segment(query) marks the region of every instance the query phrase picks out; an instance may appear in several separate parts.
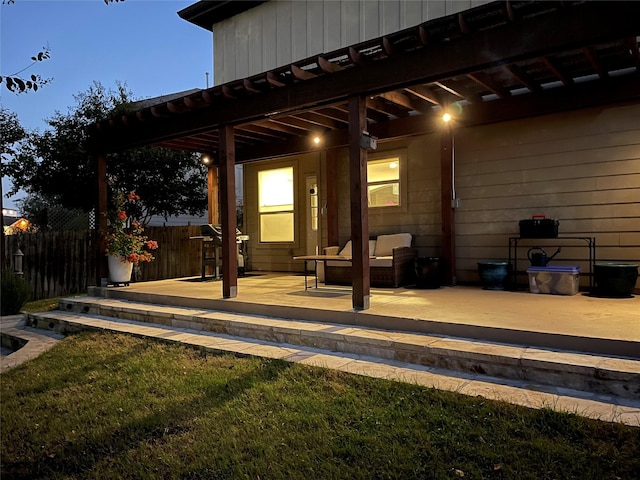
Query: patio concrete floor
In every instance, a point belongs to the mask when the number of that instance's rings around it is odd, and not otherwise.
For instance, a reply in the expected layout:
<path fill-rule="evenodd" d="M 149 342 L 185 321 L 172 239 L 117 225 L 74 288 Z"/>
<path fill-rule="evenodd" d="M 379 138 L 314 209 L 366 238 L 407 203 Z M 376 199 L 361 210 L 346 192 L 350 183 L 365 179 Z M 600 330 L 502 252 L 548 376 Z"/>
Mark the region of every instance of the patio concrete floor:
<path fill-rule="evenodd" d="M 527 291 L 491 291 L 471 286 L 442 287 L 438 289 L 418 289 L 412 286 L 400 288 L 371 288 L 370 309 L 354 312 L 350 287 L 319 284 L 317 289 L 304 290 L 304 276 L 293 274 L 255 272 L 238 279 L 238 296 L 230 299 L 222 299 L 222 282 L 218 280 L 205 280 L 195 277 L 135 283 L 125 287 L 107 287 L 107 297 L 111 292 L 153 303 L 210 308 L 253 314 L 368 326 L 395 330 L 447 335 L 619 356 L 640 357 L 640 296 L 625 298 L 597 298 L 581 292 L 573 296 L 532 294 Z"/>

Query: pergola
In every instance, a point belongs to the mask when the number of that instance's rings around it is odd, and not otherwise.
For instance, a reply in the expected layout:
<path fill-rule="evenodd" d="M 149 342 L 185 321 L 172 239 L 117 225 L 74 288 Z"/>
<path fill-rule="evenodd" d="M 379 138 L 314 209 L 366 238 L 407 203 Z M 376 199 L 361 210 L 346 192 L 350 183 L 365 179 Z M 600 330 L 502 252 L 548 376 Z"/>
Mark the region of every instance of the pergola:
<path fill-rule="evenodd" d="M 235 254 L 234 164 L 298 154 L 315 149 L 309 138 L 321 134 L 327 154 L 328 179 L 337 171 L 336 148 L 349 147 L 350 163 L 351 238 L 353 242 L 353 307 L 360 310 L 369 307 L 368 218 L 366 180 L 367 150 L 361 140 L 364 132 L 378 138 L 378 142 L 434 132 L 442 113 L 455 103 L 464 107 L 464 115 L 457 120 L 460 126 L 470 126 L 640 99 L 640 2 L 576 2 L 499 1 L 430 21 L 408 29 L 300 61 L 253 76 L 180 96 L 96 123 L 90 129 L 92 148 L 98 158 L 99 211 L 106 210 L 106 153 L 149 144 L 212 155 L 219 170 L 221 223 L 223 231 L 223 297 L 237 296 L 237 268 Z M 450 276 L 455 272 L 455 210 L 451 204 L 452 158 L 451 129 L 444 129 L 441 138 L 442 256 L 449 259 Z M 328 243 L 338 243 L 337 194 L 335 183 L 327 181 Z"/>

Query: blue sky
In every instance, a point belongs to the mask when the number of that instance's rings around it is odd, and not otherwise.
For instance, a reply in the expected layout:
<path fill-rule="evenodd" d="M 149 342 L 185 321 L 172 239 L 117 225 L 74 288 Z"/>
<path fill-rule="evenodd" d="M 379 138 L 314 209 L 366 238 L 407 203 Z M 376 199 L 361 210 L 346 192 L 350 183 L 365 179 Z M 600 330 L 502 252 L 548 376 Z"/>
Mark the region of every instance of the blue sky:
<path fill-rule="evenodd" d="M 87 90 L 94 80 L 100 81 L 105 88 L 115 87 L 116 81 L 124 82 L 136 98 L 147 98 L 195 88 L 206 88 L 206 71 L 211 85 L 213 74 L 213 42 L 211 33 L 182 19 L 177 15 L 178 11 L 196 2 L 196 0 L 131 0 L 107 5 L 101 0 L 16 0 L 12 5 L 0 5 L 0 71 L 4 76 L 13 74 L 31 63 L 30 58 L 47 45 L 50 49 L 51 58 L 35 65 L 20 75 L 40 74 L 44 78 L 52 77 L 52 82 L 37 92 L 16 95 L 7 91 L 3 84 L 0 88 L 0 102 L 2 106 L 16 113 L 22 125 L 29 130 L 45 130 L 45 120 L 58 111 L 65 113 L 76 104 L 73 95 Z M 13 208 L 15 199 L 3 198 L 3 206 Z M 10 189 L 10 181 L 3 177 L 3 194 Z"/>

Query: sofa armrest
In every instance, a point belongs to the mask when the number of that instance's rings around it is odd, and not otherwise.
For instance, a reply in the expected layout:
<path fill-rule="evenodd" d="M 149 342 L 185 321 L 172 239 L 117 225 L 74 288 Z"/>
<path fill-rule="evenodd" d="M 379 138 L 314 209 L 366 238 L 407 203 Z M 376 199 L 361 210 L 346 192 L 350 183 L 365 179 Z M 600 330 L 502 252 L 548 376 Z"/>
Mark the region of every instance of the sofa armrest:
<path fill-rule="evenodd" d="M 414 260 L 417 256 L 417 250 L 411 247 L 397 247 L 392 250 L 393 260 L 393 264 L 402 264 L 415 261 Z"/>
<path fill-rule="evenodd" d="M 338 255 L 340 248 L 339 246 L 327 246 L 329 247 L 325 247 L 323 250 L 324 255 Z"/>

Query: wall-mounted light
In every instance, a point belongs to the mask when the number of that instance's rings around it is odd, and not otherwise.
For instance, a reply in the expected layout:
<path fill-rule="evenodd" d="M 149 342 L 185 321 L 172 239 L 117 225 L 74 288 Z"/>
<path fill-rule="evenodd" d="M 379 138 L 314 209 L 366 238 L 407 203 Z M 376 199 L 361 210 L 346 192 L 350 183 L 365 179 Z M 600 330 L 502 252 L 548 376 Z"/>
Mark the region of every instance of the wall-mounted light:
<path fill-rule="evenodd" d="M 451 122 L 452 116 L 447 112 L 443 114 L 442 119 L 445 123 Z"/>
<path fill-rule="evenodd" d="M 23 269 L 23 261 L 24 255 L 22 251 L 18 248 L 14 254 L 13 256 L 14 258 L 14 274 L 20 276 L 24 274 Z"/>
<path fill-rule="evenodd" d="M 206 166 L 211 166 L 213 163 L 212 157 L 209 155 L 206 154 L 201 156 L 201 163 Z"/>
<path fill-rule="evenodd" d="M 314 135 L 312 138 L 312 142 L 314 146 L 320 146 L 322 142 L 322 137 L 318 135 Z"/>
<path fill-rule="evenodd" d="M 372 150 L 376 150 L 377 148 L 377 137 L 372 136 L 369 132 L 365 131 L 363 131 L 361 136 L 360 143 L 361 148 L 366 149 Z"/>

